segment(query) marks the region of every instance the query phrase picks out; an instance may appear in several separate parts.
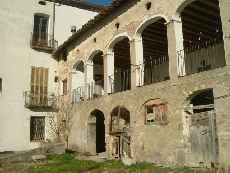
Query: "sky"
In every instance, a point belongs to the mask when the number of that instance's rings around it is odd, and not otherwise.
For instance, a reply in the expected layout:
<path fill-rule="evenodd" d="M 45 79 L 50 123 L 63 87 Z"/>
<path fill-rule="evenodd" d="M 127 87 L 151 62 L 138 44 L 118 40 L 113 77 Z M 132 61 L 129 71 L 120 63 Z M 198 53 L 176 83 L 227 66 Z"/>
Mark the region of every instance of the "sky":
<path fill-rule="evenodd" d="M 113 1 L 111 0 L 85 0 L 88 2 L 92 3 L 93 4 L 106 6 L 111 4 L 110 3 Z"/>

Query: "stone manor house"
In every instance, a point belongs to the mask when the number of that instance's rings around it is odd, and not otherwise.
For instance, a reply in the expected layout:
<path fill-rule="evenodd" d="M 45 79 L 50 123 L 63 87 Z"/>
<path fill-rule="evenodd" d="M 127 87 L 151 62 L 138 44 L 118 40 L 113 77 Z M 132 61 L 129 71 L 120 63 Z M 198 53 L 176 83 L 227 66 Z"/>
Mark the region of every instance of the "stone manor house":
<path fill-rule="evenodd" d="M 135 161 L 146 161 L 164 165 L 179 165 L 209 167 L 229 167 L 230 153 L 230 25 L 230 0 L 115 0 L 112 5 L 86 24 L 59 47 L 53 55 L 58 62 L 57 72 L 59 85 L 62 89 L 66 104 L 72 104 L 74 111 L 73 124 L 69 141 L 70 148 L 79 152 L 95 154 L 106 153 L 107 157 L 115 159 L 129 158 Z"/>

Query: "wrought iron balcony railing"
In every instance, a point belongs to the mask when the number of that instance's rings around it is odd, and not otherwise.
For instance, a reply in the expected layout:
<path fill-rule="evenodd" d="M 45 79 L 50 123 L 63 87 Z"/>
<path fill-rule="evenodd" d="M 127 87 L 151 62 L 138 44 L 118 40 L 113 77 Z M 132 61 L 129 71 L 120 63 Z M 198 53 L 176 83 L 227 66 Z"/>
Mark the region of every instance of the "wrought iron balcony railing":
<path fill-rule="evenodd" d="M 24 93 L 25 99 L 25 107 L 30 108 L 45 108 L 56 109 L 57 107 L 57 98 L 54 93 L 42 93 L 38 94 L 29 92 L 31 91 L 27 91 Z"/>
<path fill-rule="evenodd" d="M 38 50 L 42 50 L 44 51 L 51 52 L 57 48 L 58 46 L 58 42 L 52 37 L 54 36 L 44 32 L 42 33 L 38 32 L 34 32 L 32 33 L 31 34 L 31 43 L 30 41 L 31 48 Z"/>

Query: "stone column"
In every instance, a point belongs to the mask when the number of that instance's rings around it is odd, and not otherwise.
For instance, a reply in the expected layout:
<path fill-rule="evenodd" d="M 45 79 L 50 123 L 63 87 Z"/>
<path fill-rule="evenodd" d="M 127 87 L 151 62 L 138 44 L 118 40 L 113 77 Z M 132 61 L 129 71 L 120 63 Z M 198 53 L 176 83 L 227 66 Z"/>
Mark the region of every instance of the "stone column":
<path fill-rule="evenodd" d="M 93 75 L 93 62 L 89 61 L 91 62 L 86 62 L 85 69 L 85 76 L 86 74 L 85 81 L 85 93 L 86 91 L 85 95 L 87 99 L 90 99 L 92 97 L 93 91 L 92 93 L 92 88 L 89 86 L 92 86 L 94 82 Z"/>
<path fill-rule="evenodd" d="M 219 0 L 220 13 L 222 24 L 223 35 L 224 43 L 225 55 L 226 63 L 229 67 L 230 63 L 230 17 L 229 13 L 230 5 L 230 1 L 226 0 Z"/>
<path fill-rule="evenodd" d="M 176 19 L 178 20 L 172 19 L 167 25 L 167 29 L 168 45 L 169 63 L 169 71 L 170 79 L 174 80 L 177 79 L 178 75 L 181 76 L 185 76 L 185 68 L 184 53 L 183 48 L 184 50 L 183 41 L 183 37 L 182 24 L 181 19 Z"/>
<path fill-rule="evenodd" d="M 103 57 L 104 59 L 104 89 L 106 94 L 110 94 L 113 93 L 114 81 L 114 52 L 110 51 L 109 52 L 108 51 L 106 55 L 105 53 Z"/>
<path fill-rule="evenodd" d="M 144 80 L 144 73 L 143 66 L 144 68 L 143 61 L 143 47 L 142 40 L 141 36 L 130 41 L 130 49 L 131 67 L 131 89 L 135 89 L 138 86 L 143 86 Z"/>

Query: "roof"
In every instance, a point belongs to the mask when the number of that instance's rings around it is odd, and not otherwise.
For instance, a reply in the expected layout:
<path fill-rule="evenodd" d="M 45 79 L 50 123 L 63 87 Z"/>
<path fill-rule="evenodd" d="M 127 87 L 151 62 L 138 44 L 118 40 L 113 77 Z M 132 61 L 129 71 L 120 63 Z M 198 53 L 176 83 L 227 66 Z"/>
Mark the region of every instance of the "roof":
<path fill-rule="evenodd" d="M 138 0 L 113 0 L 112 5 L 106 8 L 102 11 L 96 16 L 92 19 L 87 22 L 87 23 L 83 25 L 81 29 L 80 29 L 66 40 L 62 45 L 58 47 L 56 51 L 53 53 L 53 57 L 58 57 L 58 56 L 62 51 L 66 50 L 67 47 L 72 43 L 77 40 L 81 38 L 81 36 L 87 32 L 88 31 L 95 27 L 101 22 L 113 13 L 118 10 L 118 8 L 125 4 L 132 2 L 136 2 Z"/>
<path fill-rule="evenodd" d="M 108 3 L 92 3 L 91 0 L 45 0 L 47 1 L 54 2 L 56 3 L 65 5 L 79 8 L 91 11 L 100 12 L 106 8 L 107 8 L 108 4 Z"/>

